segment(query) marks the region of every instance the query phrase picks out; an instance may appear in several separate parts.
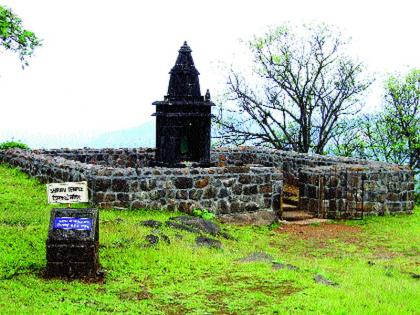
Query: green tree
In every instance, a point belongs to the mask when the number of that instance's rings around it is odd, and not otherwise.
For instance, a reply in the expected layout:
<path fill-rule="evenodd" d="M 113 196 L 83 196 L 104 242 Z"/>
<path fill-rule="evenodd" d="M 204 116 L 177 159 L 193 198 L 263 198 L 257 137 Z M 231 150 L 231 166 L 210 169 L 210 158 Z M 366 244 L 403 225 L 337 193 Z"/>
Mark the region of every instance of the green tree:
<path fill-rule="evenodd" d="M 32 55 L 35 48 L 41 45 L 41 40 L 32 32 L 26 29 L 22 25 L 22 19 L 13 13 L 11 9 L 0 5 L 0 45 L 6 50 L 8 50 L 18 54 L 18 55 L 23 67 L 28 65 L 28 58 Z"/>
<path fill-rule="evenodd" d="M 389 138 L 391 139 L 390 143 L 389 154 L 392 159 L 400 164 L 407 164 L 416 170 L 420 170 L 420 69 L 412 69 L 405 77 L 397 76 L 391 76 L 386 84 L 385 101 L 384 111 L 380 118 L 380 122 L 384 126 L 384 130 Z"/>
<path fill-rule="evenodd" d="M 418 174 L 420 167 L 420 69 L 412 69 L 406 76 L 398 75 L 393 75 L 386 81 L 385 88 L 383 109 L 380 112 L 355 118 L 348 121 L 342 126 L 337 126 L 334 132 L 333 140 L 329 148 L 329 152 L 336 155 L 353 156 L 384 161 L 392 163 L 409 165 Z"/>
<path fill-rule="evenodd" d="M 247 76 L 232 68 L 228 77 L 227 96 L 225 102 L 219 106 L 219 114 L 215 120 L 217 127 L 217 136 L 222 143 L 244 144 L 249 143 L 294 151 L 323 153 L 326 146 L 331 139 L 334 129 L 342 119 L 359 111 L 362 95 L 371 84 L 371 80 L 363 75 L 365 68 L 363 64 L 345 53 L 349 42 L 333 27 L 322 24 L 305 26 L 301 28 L 296 27 L 282 26 L 269 30 L 264 36 L 255 38 L 249 44 L 253 59 L 252 74 Z"/>

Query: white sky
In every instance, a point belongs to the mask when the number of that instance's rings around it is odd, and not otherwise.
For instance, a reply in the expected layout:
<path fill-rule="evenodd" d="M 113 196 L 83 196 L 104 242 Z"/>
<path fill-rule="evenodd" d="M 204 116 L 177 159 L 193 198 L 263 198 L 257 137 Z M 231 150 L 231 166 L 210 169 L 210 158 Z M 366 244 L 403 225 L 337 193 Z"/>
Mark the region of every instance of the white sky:
<path fill-rule="evenodd" d="M 179 48 L 186 39 L 192 49 L 195 63 L 201 74 L 200 79 L 202 92 L 209 88 L 213 96 L 219 94 L 225 80 L 219 62 L 239 61 L 242 47 L 238 39 L 249 39 L 256 34 L 262 34 L 269 26 L 288 21 L 295 23 L 319 21 L 335 24 L 353 38 L 353 54 L 365 61 L 371 70 L 380 76 L 393 71 L 405 71 L 410 67 L 420 67 L 420 4 L 420 0 L 379 1 L 371 0 L 357 1 L 297 0 L 219 1 L 179 0 L 175 1 L 85 0 L 60 1 L 54 0 L 2 0 L 1 4 L 11 7 L 23 20 L 25 27 L 33 31 L 44 40 L 43 47 L 38 48 L 28 67 L 22 71 L 17 56 L 7 53 L 0 53 L 0 141 L 13 137 L 29 141 L 35 137 L 42 138 L 45 142 L 62 139 L 64 147 L 67 142 L 78 142 L 103 132 L 138 126 L 150 119 L 154 108 L 150 103 L 162 99 L 166 91 L 169 78 L 168 73 L 175 61 Z M 374 107 L 378 100 L 379 89 L 374 89 L 369 104 Z"/>

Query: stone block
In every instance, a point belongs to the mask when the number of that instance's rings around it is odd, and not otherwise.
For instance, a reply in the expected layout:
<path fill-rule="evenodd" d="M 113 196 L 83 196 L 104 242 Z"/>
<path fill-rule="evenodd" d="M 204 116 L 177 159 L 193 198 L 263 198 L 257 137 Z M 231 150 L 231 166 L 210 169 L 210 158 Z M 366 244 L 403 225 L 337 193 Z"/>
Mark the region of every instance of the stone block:
<path fill-rule="evenodd" d="M 272 185 L 267 185 L 267 184 L 265 185 L 260 185 L 259 188 L 259 192 L 265 194 L 271 193 L 272 191 Z"/>
<path fill-rule="evenodd" d="M 253 202 L 250 202 L 245 205 L 245 210 L 249 212 L 256 211 L 260 209 L 260 207 L 257 203 Z"/>
<path fill-rule="evenodd" d="M 111 187 L 111 180 L 112 179 L 99 177 L 94 180 L 93 187 L 95 191 L 100 191 L 104 192 L 108 191 Z"/>
<path fill-rule="evenodd" d="M 232 190 L 233 194 L 237 195 L 241 195 L 242 194 L 242 190 L 243 186 L 240 184 L 235 184 L 232 186 Z"/>
<path fill-rule="evenodd" d="M 230 211 L 233 213 L 241 212 L 243 209 L 242 205 L 241 203 L 237 201 L 234 201 L 230 203 Z"/>
<path fill-rule="evenodd" d="M 47 265 L 46 272 L 47 276 L 52 277 L 87 278 L 96 277 L 99 267 L 99 214 L 97 209 L 77 209 L 62 208 L 58 209 L 52 209 L 48 234 L 48 238 L 46 242 L 46 251 Z"/>
<path fill-rule="evenodd" d="M 112 190 L 115 192 L 127 192 L 129 191 L 129 187 L 127 183 L 127 180 L 119 178 L 113 178 L 112 181 Z"/>
<path fill-rule="evenodd" d="M 219 198 L 224 198 L 229 196 L 230 194 L 229 190 L 226 188 L 221 188 L 219 191 L 218 195 L 216 196 Z"/>
<path fill-rule="evenodd" d="M 239 176 L 239 180 L 238 178 L 239 183 L 244 184 L 250 184 L 251 182 L 251 176 L 249 175 L 243 175 Z"/>
<path fill-rule="evenodd" d="M 196 180 L 194 186 L 197 188 L 203 188 L 208 186 L 209 182 L 209 178 L 207 177 L 204 178 Z"/>
<path fill-rule="evenodd" d="M 218 207 L 219 213 L 224 214 L 230 213 L 230 205 L 228 201 L 224 199 L 218 201 Z"/>
<path fill-rule="evenodd" d="M 124 205 L 130 200 L 129 195 L 130 194 L 124 193 L 117 193 L 116 196 L 116 200 L 121 202 Z"/>
<path fill-rule="evenodd" d="M 224 187 L 231 187 L 236 181 L 236 179 L 234 178 L 230 178 L 228 179 L 222 180 L 222 183 Z"/>
<path fill-rule="evenodd" d="M 175 187 L 178 189 L 188 189 L 193 187 L 193 182 L 192 178 L 188 177 L 177 177 L 174 181 Z"/>
<path fill-rule="evenodd" d="M 257 194 L 258 192 L 258 186 L 256 185 L 244 185 L 243 188 L 243 194 L 248 195 Z"/>
<path fill-rule="evenodd" d="M 190 214 L 192 213 L 192 209 L 191 208 L 192 204 L 191 202 L 187 202 L 181 201 L 183 202 L 179 202 L 177 206 L 177 210 L 182 212 Z"/>
<path fill-rule="evenodd" d="M 199 200 L 203 194 L 203 190 L 199 189 L 191 189 L 189 192 L 189 199 L 195 200 Z"/>
<path fill-rule="evenodd" d="M 203 195 L 203 199 L 211 199 L 216 197 L 218 190 L 215 188 L 211 186 L 210 186 L 205 189 L 204 190 Z"/>
<path fill-rule="evenodd" d="M 189 197 L 189 195 L 188 190 L 178 190 L 176 193 L 176 198 L 179 199 L 188 199 Z"/>

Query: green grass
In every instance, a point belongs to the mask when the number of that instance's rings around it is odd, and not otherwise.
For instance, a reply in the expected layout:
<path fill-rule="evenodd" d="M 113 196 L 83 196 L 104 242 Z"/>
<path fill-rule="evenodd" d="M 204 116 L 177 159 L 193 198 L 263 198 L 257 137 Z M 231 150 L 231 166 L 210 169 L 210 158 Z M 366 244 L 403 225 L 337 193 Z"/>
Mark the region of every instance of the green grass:
<path fill-rule="evenodd" d="M 0 314 L 90 314 L 99 313 L 182 314 L 416 314 L 420 311 L 419 280 L 412 277 L 411 273 L 419 274 L 420 207 L 411 215 L 367 218 L 363 221 L 334 222 L 332 227 L 343 227 L 351 231 L 323 237 L 301 237 L 306 234 L 278 232 L 280 227 L 222 226 L 238 240 L 221 239 L 223 250 L 196 247 L 193 234 L 164 228 L 160 229 L 171 238 L 171 245 L 163 243 L 154 248 L 146 248 L 144 238 L 152 230 L 137 223 L 146 219 L 164 220 L 175 214 L 156 211 L 142 211 L 100 210 L 100 261 L 107 274 L 103 284 L 78 281 L 44 280 L 41 274 L 46 264 L 45 247 L 51 205 L 46 204 L 45 186 L 16 170 L 0 164 Z M 277 261 L 298 266 L 299 270 L 273 269 L 269 262 L 242 263 L 237 260 L 260 250 L 269 254 Z M 320 274 L 338 284 L 334 287 L 314 282 L 315 274 Z M 315 233 L 326 226 L 315 225 L 307 228 Z"/>

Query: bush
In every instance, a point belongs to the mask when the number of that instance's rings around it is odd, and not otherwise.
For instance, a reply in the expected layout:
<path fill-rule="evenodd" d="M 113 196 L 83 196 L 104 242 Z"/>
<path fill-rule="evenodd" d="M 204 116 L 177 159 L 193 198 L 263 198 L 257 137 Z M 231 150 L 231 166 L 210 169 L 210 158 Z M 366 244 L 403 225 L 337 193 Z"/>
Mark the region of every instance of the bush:
<path fill-rule="evenodd" d="M 19 141 L 8 141 L 0 143 L 0 149 L 6 150 L 7 149 L 12 149 L 16 148 L 28 150 L 29 148 L 29 146 Z"/>
<path fill-rule="evenodd" d="M 215 214 L 205 209 L 204 210 L 200 209 L 197 209 L 193 210 L 193 216 L 202 218 L 203 219 L 207 220 L 211 220 L 215 218 Z"/>

